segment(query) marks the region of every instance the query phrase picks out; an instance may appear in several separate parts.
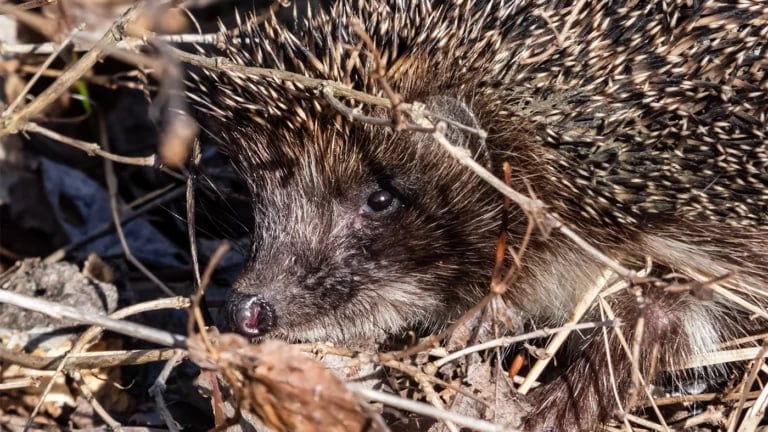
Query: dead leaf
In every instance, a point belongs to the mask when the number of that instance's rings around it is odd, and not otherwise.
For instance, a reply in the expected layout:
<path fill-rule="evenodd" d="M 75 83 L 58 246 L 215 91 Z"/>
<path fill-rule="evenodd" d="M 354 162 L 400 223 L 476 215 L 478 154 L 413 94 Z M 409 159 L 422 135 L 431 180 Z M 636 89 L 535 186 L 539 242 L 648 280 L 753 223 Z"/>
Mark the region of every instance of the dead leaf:
<path fill-rule="evenodd" d="M 219 351 L 211 355 L 200 348 L 199 339 L 193 338 L 190 342 L 190 358 L 201 365 L 215 364 L 219 371 L 224 372 L 240 399 L 240 409 L 254 412 L 265 425 L 276 431 L 361 431 L 367 424 L 367 417 L 360 408 L 353 394 L 338 377 L 320 363 L 286 343 L 275 341 L 267 341 L 258 345 L 251 344 L 243 337 L 233 334 L 224 334 L 219 337 Z"/>

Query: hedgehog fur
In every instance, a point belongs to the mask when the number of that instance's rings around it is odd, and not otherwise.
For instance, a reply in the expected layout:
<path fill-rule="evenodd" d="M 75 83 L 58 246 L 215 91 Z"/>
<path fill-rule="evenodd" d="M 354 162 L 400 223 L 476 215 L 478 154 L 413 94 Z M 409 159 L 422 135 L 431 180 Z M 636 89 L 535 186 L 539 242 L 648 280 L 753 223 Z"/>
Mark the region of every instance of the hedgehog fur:
<path fill-rule="evenodd" d="M 212 52 L 240 64 L 295 72 L 382 96 L 373 57 L 354 29 L 358 22 L 372 39 L 385 65 L 387 83 L 407 102 L 423 101 L 431 111 L 472 123 L 489 132 L 481 149 L 476 139 L 454 130 L 451 138 L 474 151 L 499 176 L 502 162 L 511 163 L 513 188 L 534 191 L 561 220 L 622 265 L 640 267 L 650 258 L 657 276 L 671 271 L 701 282 L 726 275 L 710 298 L 645 286 L 640 292 L 620 292 L 608 300 L 630 336 L 639 317 L 645 318 L 644 341 L 657 344 L 640 358 L 641 370 L 677 369 L 692 355 L 715 351 L 720 342 L 766 330 L 768 281 L 768 5 L 764 1 L 517 1 L 337 0 L 330 9 L 294 10 L 295 20 L 285 25 L 273 17 L 261 23 L 239 22 L 237 33 Z M 189 94 L 253 191 L 255 220 L 253 256 L 229 303 L 235 319 L 259 316 L 269 334 L 286 339 L 349 341 L 376 337 L 419 325 L 435 328 L 451 321 L 486 294 L 500 223 L 501 196 L 442 151 L 429 137 L 345 120 L 317 92 L 288 81 L 231 73 L 198 71 Z M 608 344 L 617 377 L 611 383 L 602 333 L 572 336 L 578 351 L 566 373 L 532 394 L 537 406 L 526 425 L 531 430 L 590 430 L 615 411 L 614 384 L 624 404 L 631 381 L 630 363 L 614 338 Z M 575 303 L 606 271 L 604 266 L 557 234 L 548 239 L 534 237 L 516 282 L 506 298 L 537 326 L 562 323 Z M 385 212 L 370 212 L 365 200 L 383 189 L 396 205 Z M 507 228 L 514 244 L 525 233 L 526 217 L 518 211 Z M 712 379 L 722 369 L 712 368 L 685 373 Z M 362 113 L 387 116 L 385 110 L 363 106 Z M 243 312 L 243 304 L 256 298 L 256 312 Z"/>

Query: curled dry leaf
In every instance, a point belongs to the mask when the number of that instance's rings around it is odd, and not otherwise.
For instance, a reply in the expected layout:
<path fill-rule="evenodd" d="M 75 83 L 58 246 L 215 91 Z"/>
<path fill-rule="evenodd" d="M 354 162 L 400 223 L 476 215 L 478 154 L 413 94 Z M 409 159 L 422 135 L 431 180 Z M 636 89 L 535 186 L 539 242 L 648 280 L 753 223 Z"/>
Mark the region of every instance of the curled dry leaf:
<path fill-rule="evenodd" d="M 84 263 L 82 272 L 84 276 L 97 281 L 107 283 L 114 283 L 114 272 L 112 268 L 101 259 L 97 254 L 90 253 Z"/>
<path fill-rule="evenodd" d="M 190 358 L 203 367 L 214 367 L 224 374 L 239 400 L 240 409 L 255 413 L 264 424 L 274 431 L 361 431 L 368 425 L 367 417 L 362 411 L 355 397 L 340 379 L 320 363 L 290 345 L 276 341 L 267 341 L 258 345 L 251 344 L 243 337 L 233 334 L 223 334 L 218 339 L 217 353 L 208 353 L 203 349 L 198 338 L 190 339 Z"/>
<path fill-rule="evenodd" d="M 188 161 L 193 141 L 197 135 L 198 131 L 197 124 L 189 116 L 183 115 L 173 115 L 168 116 L 166 130 L 163 134 L 160 146 L 160 152 L 161 160 L 167 165 L 175 168 L 182 167 Z"/>

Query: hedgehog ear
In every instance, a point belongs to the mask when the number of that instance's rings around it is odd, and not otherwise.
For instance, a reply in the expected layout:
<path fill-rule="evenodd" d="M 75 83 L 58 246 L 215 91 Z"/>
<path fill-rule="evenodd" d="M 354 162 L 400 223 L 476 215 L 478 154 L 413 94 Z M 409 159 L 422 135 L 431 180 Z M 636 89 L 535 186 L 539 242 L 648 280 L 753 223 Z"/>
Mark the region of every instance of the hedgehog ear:
<path fill-rule="evenodd" d="M 480 130 L 481 127 L 472 110 L 466 103 L 453 96 L 430 96 L 424 100 L 425 108 L 436 117 L 430 119 L 434 124 L 441 120 L 446 121 L 447 125 L 445 136 L 451 144 L 464 148 L 470 151 L 474 159 L 487 167 L 490 163 L 490 156 L 484 140 L 470 129 Z M 465 128 L 457 125 L 467 126 Z"/>

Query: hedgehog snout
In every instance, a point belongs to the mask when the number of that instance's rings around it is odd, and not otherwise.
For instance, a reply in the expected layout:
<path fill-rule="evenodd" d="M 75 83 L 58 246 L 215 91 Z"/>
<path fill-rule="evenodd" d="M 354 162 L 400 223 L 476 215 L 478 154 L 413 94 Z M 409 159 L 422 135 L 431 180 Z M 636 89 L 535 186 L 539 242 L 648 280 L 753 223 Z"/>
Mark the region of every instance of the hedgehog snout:
<path fill-rule="evenodd" d="M 262 336 L 274 328 L 276 321 L 274 307 L 260 296 L 256 295 L 240 295 L 229 300 L 228 311 L 228 320 L 231 329 L 250 337 Z"/>

